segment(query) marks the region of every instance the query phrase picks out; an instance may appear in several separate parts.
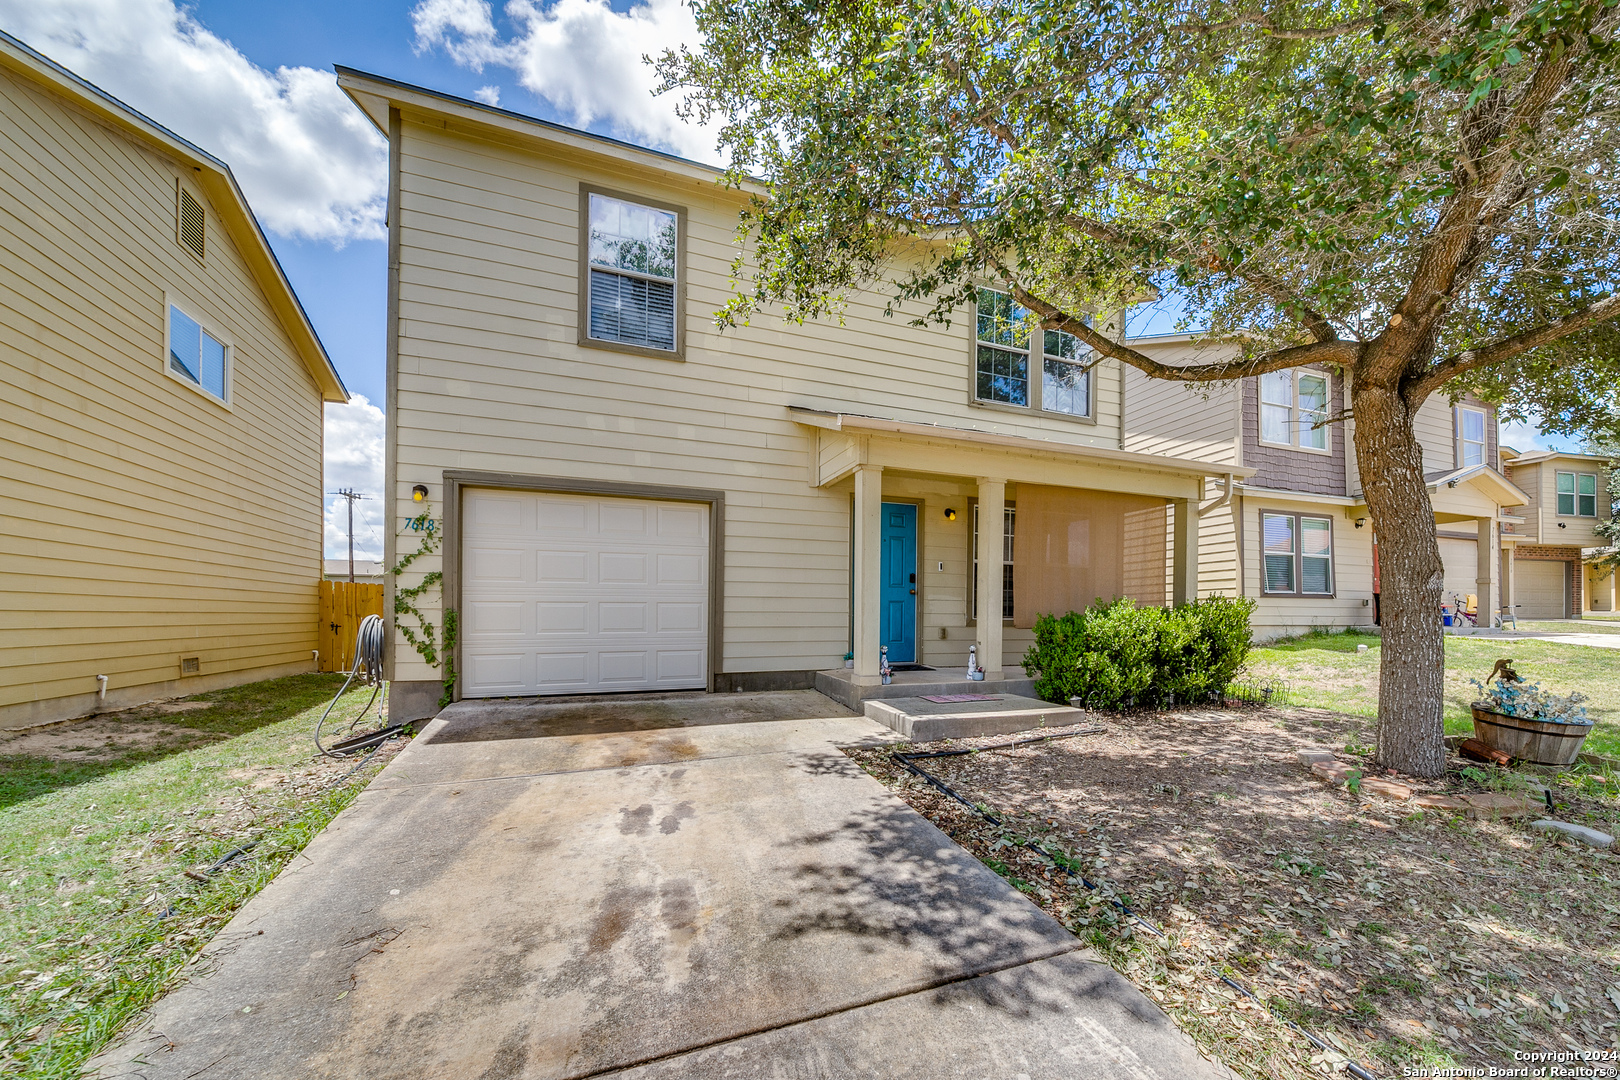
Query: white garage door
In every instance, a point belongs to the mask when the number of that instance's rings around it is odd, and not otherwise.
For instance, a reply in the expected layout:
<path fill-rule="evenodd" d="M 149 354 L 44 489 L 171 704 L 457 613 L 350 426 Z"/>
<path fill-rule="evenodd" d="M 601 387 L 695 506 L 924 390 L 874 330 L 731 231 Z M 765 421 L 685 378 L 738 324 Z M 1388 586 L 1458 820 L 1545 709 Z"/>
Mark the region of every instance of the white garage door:
<path fill-rule="evenodd" d="M 1567 611 L 1566 595 L 1570 570 L 1568 562 L 1545 560 L 1521 559 L 1515 561 L 1516 613 L 1519 618 L 1544 619 L 1564 619 Z"/>
<path fill-rule="evenodd" d="M 1438 542 L 1444 570 L 1443 602 L 1449 603 L 1454 595 L 1464 600 L 1469 594 L 1478 594 L 1477 542 L 1445 537 L 1441 537 Z"/>
<path fill-rule="evenodd" d="M 591 692 L 704 688 L 707 682 L 709 563 L 709 509 L 707 504 L 473 489 L 463 495 L 462 659 L 464 696 L 483 697 Z"/>

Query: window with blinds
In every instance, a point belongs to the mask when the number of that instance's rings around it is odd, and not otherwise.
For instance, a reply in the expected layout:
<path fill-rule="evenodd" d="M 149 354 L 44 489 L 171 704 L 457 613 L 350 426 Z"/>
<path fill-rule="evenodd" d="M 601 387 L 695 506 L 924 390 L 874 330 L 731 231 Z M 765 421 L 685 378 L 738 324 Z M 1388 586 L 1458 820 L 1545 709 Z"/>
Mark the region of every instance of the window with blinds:
<path fill-rule="evenodd" d="M 1262 514 L 1263 574 L 1263 592 L 1269 595 L 1328 596 L 1334 593 L 1332 522 L 1329 518 L 1298 514 L 1266 512 Z"/>
<path fill-rule="evenodd" d="M 227 385 L 230 347 L 179 306 L 171 302 L 168 307 L 168 345 L 167 368 L 170 375 L 221 402 L 227 401 Z"/>
<path fill-rule="evenodd" d="M 205 258 L 205 214 L 201 204 L 177 182 L 178 201 L 177 222 L 177 235 L 179 242 L 195 256 L 199 259 Z"/>
<path fill-rule="evenodd" d="M 674 353 L 677 347 L 678 216 L 673 212 L 592 192 L 587 199 L 588 228 L 587 337 L 594 340 Z"/>

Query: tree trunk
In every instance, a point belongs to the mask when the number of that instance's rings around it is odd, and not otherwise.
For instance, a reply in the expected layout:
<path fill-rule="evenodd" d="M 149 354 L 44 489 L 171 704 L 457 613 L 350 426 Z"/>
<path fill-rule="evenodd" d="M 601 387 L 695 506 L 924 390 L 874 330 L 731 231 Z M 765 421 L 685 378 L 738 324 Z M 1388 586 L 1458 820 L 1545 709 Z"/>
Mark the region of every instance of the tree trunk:
<path fill-rule="evenodd" d="M 1406 774 L 1431 778 L 1443 775 L 1447 756 L 1443 739 L 1444 641 L 1439 612 L 1443 589 L 1443 572 L 1432 507 L 1424 479 L 1423 450 L 1416 437 L 1413 421 L 1417 406 L 1407 402 L 1397 388 L 1355 383 L 1352 390 L 1356 450 L 1363 490 L 1379 545 L 1382 637 L 1376 762 Z"/>

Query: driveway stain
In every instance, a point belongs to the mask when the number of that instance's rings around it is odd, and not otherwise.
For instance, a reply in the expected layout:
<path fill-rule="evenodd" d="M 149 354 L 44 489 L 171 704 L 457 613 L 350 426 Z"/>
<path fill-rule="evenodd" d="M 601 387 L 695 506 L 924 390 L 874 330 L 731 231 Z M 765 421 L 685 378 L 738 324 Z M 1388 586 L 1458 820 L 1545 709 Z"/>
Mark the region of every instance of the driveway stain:
<path fill-rule="evenodd" d="M 621 835 L 645 835 L 649 830 L 653 812 L 652 804 L 644 804 L 632 810 L 628 808 L 621 808 L 620 812 L 621 818 L 618 828 Z"/>
<path fill-rule="evenodd" d="M 660 823 L 660 830 L 665 836 L 679 831 L 681 820 L 695 817 L 695 812 L 690 802 L 684 801 L 677 805 L 674 811 L 663 818 Z"/>

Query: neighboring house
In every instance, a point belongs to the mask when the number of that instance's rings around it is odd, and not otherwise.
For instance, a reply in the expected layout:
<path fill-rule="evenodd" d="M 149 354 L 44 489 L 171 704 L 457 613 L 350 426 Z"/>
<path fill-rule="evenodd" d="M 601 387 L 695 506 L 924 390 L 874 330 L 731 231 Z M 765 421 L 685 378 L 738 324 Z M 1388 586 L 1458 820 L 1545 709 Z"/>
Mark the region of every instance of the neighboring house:
<path fill-rule="evenodd" d="M 1257 638 L 1274 637 L 1318 627 L 1372 626 L 1379 616 L 1376 546 L 1356 461 L 1353 418 L 1344 416 L 1348 394 L 1342 373 L 1324 368 L 1286 370 L 1213 387 L 1155 380 L 1130 369 L 1125 380 L 1124 449 L 1198 458 L 1221 468 L 1248 468 L 1201 505 L 1199 594 L 1247 595 L 1258 602 L 1253 622 Z M 1464 603 L 1473 594 L 1487 626 L 1510 585 L 1511 510 L 1527 498 L 1499 469 L 1494 408 L 1469 398 L 1453 406 L 1436 396 L 1420 407 L 1416 422 L 1445 570 L 1444 598 Z M 1132 339 L 1132 346 L 1166 363 L 1204 362 L 1228 346 L 1203 346 L 1193 334 Z"/>
<path fill-rule="evenodd" d="M 384 580 L 383 564 L 377 560 L 356 559 L 353 564 L 353 580 L 358 583 L 381 584 Z M 350 577 L 350 561 L 346 558 L 324 559 L 324 578 L 330 581 L 348 581 Z"/>
<path fill-rule="evenodd" d="M 1125 449 L 1125 373 L 1111 361 L 1089 370 L 1073 337 L 1015 326 L 1009 298 L 989 291 L 949 326 L 911 327 L 908 313 L 885 318 L 885 295 L 854 295 L 840 319 L 795 326 L 763 313 L 750 326 L 719 332 L 712 315 L 729 296 L 736 220 L 750 192 L 727 190 L 709 166 L 340 67 L 340 83 L 391 144 L 387 437 L 388 564 L 418 547 L 411 488 L 424 485 L 444 543 L 399 579 L 408 587 L 441 570 L 445 602 L 459 615 L 456 695 L 470 697 L 681 688 L 727 690 L 807 686 L 853 651 L 852 685 L 877 684 L 880 646 L 896 661 L 962 670 L 973 645 L 992 682 L 1017 666 L 1038 615 L 1124 594 L 1152 604 L 1188 598 L 1197 591 L 1199 505 L 1208 475 L 1250 476 L 1245 465 Z M 395 632 L 391 647 L 393 716 L 402 720 L 436 713 L 442 679 Z M 429 621 L 443 625 L 446 606 L 429 592 L 416 601 Z"/>
<path fill-rule="evenodd" d="M 1547 619 L 1578 618 L 1589 612 L 1616 611 L 1615 575 L 1583 564 L 1583 556 L 1608 543 L 1594 526 L 1609 518 L 1607 457 L 1543 450 L 1520 454 L 1504 449 L 1504 462 L 1508 476 L 1527 493 L 1528 499 L 1510 530 L 1516 544 L 1512 565 L 1514 598 L 1519 617 Z"/>
<path fill-rule="evenodd" d="M 310 669 L 316 640 L 321 563 L 323 403 L 347 400 L 343 387 L 226 165 L 8 36 L 0 34 L 0 423 L 0 512 L 7 541 L 0 569 L 0 727 L 13 727 Z"/>

